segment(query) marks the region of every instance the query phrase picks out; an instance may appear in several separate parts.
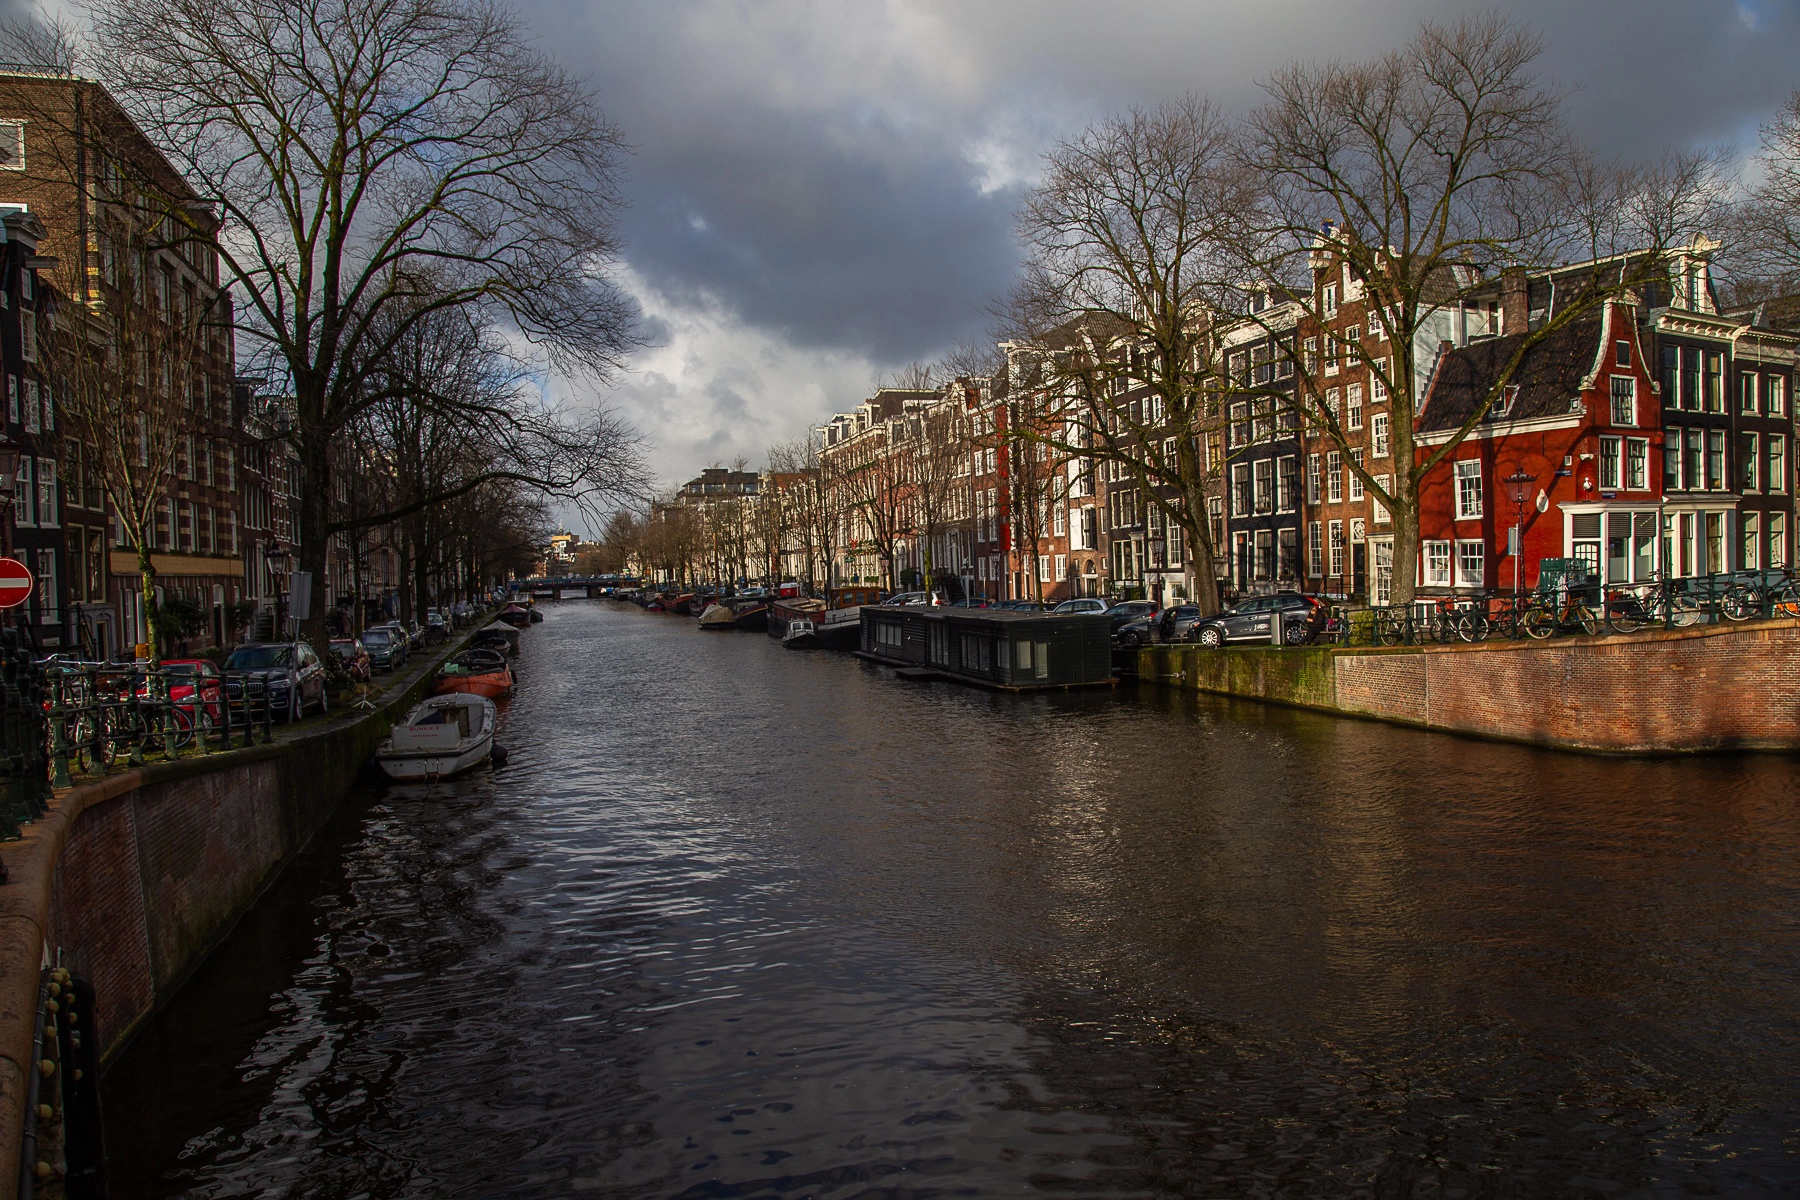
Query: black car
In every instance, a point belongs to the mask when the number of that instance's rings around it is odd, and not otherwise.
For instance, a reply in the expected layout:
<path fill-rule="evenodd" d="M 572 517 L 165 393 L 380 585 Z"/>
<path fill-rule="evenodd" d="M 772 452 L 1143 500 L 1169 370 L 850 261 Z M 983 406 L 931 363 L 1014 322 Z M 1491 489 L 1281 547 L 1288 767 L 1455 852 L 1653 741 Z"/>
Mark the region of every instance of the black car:
<path fill-rule="evenodd" d="M 259 643 L 239 646 L 230 653 L 224 665 L 226 691 L 234 702 L 243 702 L 246 688 L 251 699 L 260 699 L 265 692 L 270 711 L 285 720 L 298 719 L 315 705 L 321 714 L 329 709 L 325 668 L 313 648 L 305 642 Z"/>
<path fill-rule="evenodd" d="M 1153 623 L 1159 641 L 1166 643 L 1182 640 L 1184 634 L 1201 616 L 1199 606 L 1191 604 L 1170 605 Z"/>
<path fill-rule="evenodd" d="M 360 638 L 373 669 L 385 671 L 397 669 L 405 665 L 408 655 L 408 649 L 405 641 L 401 639 L 397 631 L 387 626 L 377 626 L 366 630 Z"/>
<path fill-rule="evenodd" d="M 1105 610 L 1108 618 L 1110 631 L 1116 636 L 1125 624 L 1149 617 L 1154 617 L 1158 610 L 1156 602 L 1145 600 L 1123 601 Z"/>
<path fill-rule="evenodd" d="M 1324 601 L 1292 591 L 1269 596 L 1254 597 L 1210 617 L 1195 621 L 1185 632 L 1183 639 L 1214 647 L 1221 646 L 1231 641 L 1271 641 L 1274 621 L 1280 618 L 1284 632 L 1284 641 L 1291 643 L 1310 641 L 1325 624 L 1329 614 Z"/>

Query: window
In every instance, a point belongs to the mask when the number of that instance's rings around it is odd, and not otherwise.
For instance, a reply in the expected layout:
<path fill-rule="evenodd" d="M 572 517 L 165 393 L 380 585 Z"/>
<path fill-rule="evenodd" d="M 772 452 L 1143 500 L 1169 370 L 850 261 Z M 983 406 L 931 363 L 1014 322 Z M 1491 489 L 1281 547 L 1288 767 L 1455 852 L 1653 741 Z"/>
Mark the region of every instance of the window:
<path fill-rule="evenodd" d="M 12 376 L 6 376 L 7 414 L 8 421 L 15 424 L 19 423 L 21 419 L 20 405 L 19 400 L 22 389 L 22 381 Z"/>
<path fill-rule="evenodd" d="M 1760 569 L 1760 538 L 1761 534 L 1759 516 L 1755 511 L 1743 514 L 1740 521 L 1741 539 L 1741 552 L 1740 569 L 1748 571 Z"/>
<path fill-rule="evenodd" d="M 0 123 L 0 169 L 21 171 L 25 169 L 24 121 L 5 121 Z"/>
<path fill-rule="evenodd" d="M 1307 465 L 1307 478 L 1306 499 L 1309 504 L 1316 504 L 1320 501 L 1321 489 L 1321 457 L 1318 453 L 1308 454 Z"/>
<path fill-rule="evenodd" d="M 1341 408 L 1340 389 L 1334 387 L 1327 390 L 1325 397 L 1325 409 L 1334 420 L 1340 416 Z"/>
<path fill-rule="evenodd" d="M 1455 464 L 1456 496 L 1456 520 L 1478 519 L 1483 513 L 1481 475 L 1481 465 L 1478 460 L 1458 460 Z"/>
<path fill-rule="evenodd" d="M 1690 428 L 1684 431 L 1684 441 L 1682 457 L 1683 479 L 1684 490 L 1698 490 L 1704 486 L 1704 430 Z"/>
<path fill-rule="evenodd" d="M 1322 293 L 1322 306 L 1326 316 L 1334 316 L 1338 308 L 1338 288 L 1336 283 L 1324 285 Z"/>
<path fill-rule="evenodd" d="M 1626 340 L 1616 340 L 1615 345 L 1615 366 L 1624 368 L 1631 366 L 1631 343 Z"/>
<path fill-rule="evenodd" d="M 1725 447 L 1725 431 L 1717 429 L 1706 430 L 1706 466 L 1707 470 L 1706 487 L 1711 490 L 1724 490 L 1726 486 Z"/>
<path fill-rule="evenodd" d="M 15 486 L 15 519 L 17 524 L 23 526 L 32 526 L 36 525 L 35 508 L 36 492 L 32 473 L 33 460 L 28 456 L 21 456 Z"/>
<path fill-rule="evenodd" d="M 1768 490 L 1773 493 L 1784 494 L 1789 490 L 1788 485 L 1786 457 L 1786 439 L 1783 435 L 1770 434 L 1766 440 L 1767 472 L 1766 478 Z"/>
<path fill-rule="evenodd" d="M 1791 560 L 1787 543 L 1787 519 L 1785 513 L 1770 513 L 1768 520 L 1768 559 L 1770 568 L 1786 568 Z"/>
<path fill-rule="evenodd" d="M 1599 487 L 1604 490 L 1615 490 L 1620 487 L 1622 442 L 1620 438 L 1603 436 L 1599 440 Z"/>
<path fill-rule="evenodd" d="M 1376 525 L 1386 525 L 1390 523 L 1389 510 L 1377 496 L 1371 496 L 1371 503 L 1373 519 Z M 1375 480 L 1382 490 L 1391 494 L 1392 486 L 1392 476 L 1388 474 L 1375 475 Z"/>
<path fill-rule="evenodd" d="M 1451 582 L 1451 542 L 1442 540 L 1425 541 L 1423 546 L 1424 568 L 1424 581 L 1427 586 L 1448 587 Z"/>
<path fill-rule="evenodd" d="M 232 510 L 226 510 L 226 543 L 223 548 L 225 553 L 232 554 L 238 553 L 238 539 L 237 516 L 236 512 Z"/>
<path fill-rule="evenodd" d="M 1784 383 L 1783 377 L 1770 375 L 1764 378 L 1763 389 L 1767 415 L 1774 416 L 1782 416 L 1785 410 Z"/>
<path fill-rule="evenodd" d="M 1391 452 L 1390 445 L 1389 416 L 1385 413 L 1374 413 L 1371 418 L 1372 454 L 1375 459 L 1389 458 Z"/>
<path fill-rule="evenodd" d="M 1749 415 L 1754 415 L 1758 412 L 1757 397 L 1757 375 L 1752 372 L 1743 372 L 1740 377 L 1740 412 Z"/>
<path fill-rule="evenodd" d="M 1318 366 L 1318 338 L 1307 338 L 1303 345 L 1302 358 L 1303 370 L 1309 375 L 1315 372 Z"/>
<path fill-rule="evenodd" d="M 1351 384 L 1346 389 L 1348 429 L 1357 430 L 1363 428 L 1363 389 L 1361 384 Z"/>
<path fill-rule="evenodd" d="M 1353 470 L 1349 476 L 1349 498 L 1353 501 L 1361 501 L 1365 495 L 1365 486 L 1362 477 Z M 1363 463 L 1363 451 L 1360 447 L 1350 450 L 1351 462 L 1355 467 L 1361 467 Z"/>
<path fill-rule="evenodd" d="M 1052 530 L 1053 536 L 1064 536 L 1066 532 L 1066 511 L 1061 504 L 1053 505 L 1052 519 Z"/>
<path fill-rule="evenodd" d="M 1331 520 L 1328 525 L 1329 551 L 1328 576 L 1341 577 L 1344 572 L 1344 529 L 1342 520 Z"/>
<path fill-rule="evenodd" d="M 1248 406 L 1246 402 L 1240 401 L 1232 404 L 1230 408 L 1230 421 L 1228 430 L 1229 444 L 1233 449 L 1247 444 L 1250 437 L 1248 417 Z"/>
<path fill-rule="evenodd" d="M 1316 520 L 1308 523 L 1308 575 L 1316 578 L 1322 576 L 1323 531 L 1321 523 Z"/>
<path fill-rule="evenodd" d="M 1716 352 L 1710 352 L 1705 355 L 1705 408 L 1707 412 L 1718 413 L 1725 411 L 1722 392 L 1722 355 Z"/>
<path fill-rule="evenodd" d="M 1266 513 L 1272 510 L 1274 501 L 1273 492 L 1273 461 L 1269 459 L 1259 459 L 1254 464 L 1254 490 L 1255 512 Z"/>
<path fill-rule="evenodd" d="M 1741 433 L 1738 440 L 1740 475 L 1740 489 L 1748 494 L 1760 491 L 1759 471 L 1762 465 L 1758 444 L 1758 436 L 1754 433 Z"/>
<path fill-rule="evenodd" d="M 1233 516 L 1249 516 L 1250 506 L 1248 468 L 1246 464 L 1239 463 L 1232 466 L 1231 512 Z"/>
<path fill-rule="evenodd" d="M 1370 405 L 1383 404 L 1388 398 L 1388 391 L 1386 380 L 1389 359 L 1385 358 L 1375 359 L 1370 377 Z"/>
<path fill-rule="evenodd" d="M 1276 503 L 1279 511 L 1287 512 L 1294 508 L 1297 488 L 1297 459 L 1293 456 L 1282 456 L 1277 463 L 1277 492 Z"/>
<path fill-rule="evenodd" d="M 1332 451 L 1327 454 L 1326 470 L 1327 502 L 1340 503 L 1343 498 L 1342 473 L 1342 462 L 1340 452 Z"/>
<path fill-rule="evenodd" d="M 60 593 L 58 584 L 56 552 L 49 548 L 37 550 L 37 605 L 39 622 L 60 623 Z"/>
<path fill-rule="evenodd" d="M 1273 577 L 1274 571 L 1272 532 L 1263 528 L 1254 532 L 1254 578 L 1258 580 L 1267 580 Z"/>
<path fill-rule="evenodd" d="M 59 524 L 57 480 L 57 463 L 49 459 L 38 459 L 37 464 L 37 484 L 38 490 L 37 521 L 40 526 L 53 527 Z"/>
<path fill-rule="evenodd" d="M 1680 351 L 1682 370 L 1681 386 L 1679 392 L 1679 408 L 1697 412 L 1701 406 L 1701 377 L 1702 355 L 1699 350 L 1684 346 Z"/>
<path fill-rule="evenodd" d="M 25 313 L 21 323 L 21 335 L 22 357 L 25 362 L 36 362 L 38 357 L 38 331 L 34 313 Z"/>
<path fill-rule="evenodd" d="M 1324 365 L 1324 374 L 1328 376 L 1336 375 L 1339 371 L 1339 345 L 1335 337 L 1328 336 L 1325 340 L 1324 352 L 1325 356 Z"/>
<path fill-rule="evenodd" d="M 1051 568 L 1051 557 L 1047 555 L 1037 555 L 1038 577 L 1039 581 L 1047 583 L 1052 581 Z"/>
<path fill-rule="evenodd" d="M 35 380 L 23 380 L 21 386 L 24 396 L 22 405 L 24 426 L 27 432 L 36 433 L 40 431 L 39 387 Z"/>
<path fill-rule="evenodd" d="M 1053 579 L 1060 581 L 1067 578 L 1067 556 L 1062 554 L 1054 555 Z"/>
<path fill-rule="evenodd" d="M 1625 485 L 1628 490 L 1648 490 L 1648 459 L 1649 443 L 1647 439 L 1634 439 L 1627 439 Z"/>
<path fill-rule="evenodd" d="M 1611 407 L 1611 424 L 1618 426 L 1636 426 L 1636 378 L 1621 376 L 1612 376 L 1610 383 Z"/>
<path fill-rule="evenodd" d="M 1456 543 L 1456 587 L 1480 588 L 1484 585 L 1485 576 L 1484 565 L 1484 543 L 1477 540 L 1461 540 Z"/>

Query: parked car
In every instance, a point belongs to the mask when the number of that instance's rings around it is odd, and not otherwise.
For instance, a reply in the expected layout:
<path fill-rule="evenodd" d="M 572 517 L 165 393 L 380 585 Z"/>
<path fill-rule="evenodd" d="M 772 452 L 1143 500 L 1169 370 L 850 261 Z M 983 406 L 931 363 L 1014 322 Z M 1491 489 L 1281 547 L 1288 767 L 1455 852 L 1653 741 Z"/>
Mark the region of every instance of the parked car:
<path fill-rule="evenodd" d="M 1152 617 L 1159 611 L 1156 602 L 1145 600 L 1122 601 L 1105 610 L 1110 622 L 1110 629 L 1115 635 L 1123 625 L 1146 617 Z"/>
<path fill-rule="evenodd" d="M 1154 628 L 1157 618 L 1153 615 L 1139 617 L 1123 623 L 1112 630 L 1111 637 L 1121 648 L 1130 648 L 1149 643 L 1154 640 Z"/>
<path fill-rule="evenodd" d="M 1107 611 L 1109 606 L 1105 600 L 1095 597 L 1068 599 L 1056 605 L 1052 611 L 1060 613 L 1103 613 Z"/>
<path fill-rule="evenodd" d="M 321 714 L 329 709 L 325 668 L 310 644 L 296 641 L 239 646 L 230 653 L 225 664 L 226 692 L 234 700 L 241 698 L 245 683 L 250 681 L 252 698 L 257 694 L 256 684 L 265 689 L 271 711 L 290 720 L 303 716 L 309 707 L 315 705 Z"/>
<path fill-rule="evenodd" d="M 377 626 L 366 629 L 359 639 L 369 660 L 371 669 L 386 671 L 396 670 L 405 665 L 408 655 L 405 641 L 399 637 L 397 631 L 388 626 Z"/>
<path fill-rule="evenodd" d="M 344 665 L 347 673 L 354 682 L 368 682 L 372 674 L 372 665 L 370 657 L 359 638 L 333 638 L 329 644 L 332 651 Z"/>
<path fill-rule="evenodd" d="M 880 603 L 885 606 L 930 606 L 940 603 L 942 598 L 933 593 L 921 591 L 895 593 Z"/>
<path fill-rule="evenodd" d="M 1275 620 L 1280 619 L 1284 631 L 1294 631 L 1289 640 L 1308 641 L 1323 627 L 1330 612 L 1322 600 L 1296 592 L 1284 592 L 1271 596 L 1253 597 L 1210 617 L 1194 622 L 1185 633 L 1184 639 L 1215 647 L 1234 641 L 1271 641 Z"/>
<path fill-rule="evenodd" d="M 191 722 L 197 716 L 196 703 L 204 703 L 209 719 L 215 726 L 224 722 L 222 679 L 218 667 L 208 659 L 169 659 L 162 662 L 162 668 L 172 676 L 169 687 L 169 698 L 172 705 L 184 711 Z"/>
<path fill-rule="evenodd" d="M 1182 640 L 1187 631 L 1201 616 L 1199 606 L 1192 604 L 1169 605 L 1153 622 L 1158 642 L 1168 643 Z"/>

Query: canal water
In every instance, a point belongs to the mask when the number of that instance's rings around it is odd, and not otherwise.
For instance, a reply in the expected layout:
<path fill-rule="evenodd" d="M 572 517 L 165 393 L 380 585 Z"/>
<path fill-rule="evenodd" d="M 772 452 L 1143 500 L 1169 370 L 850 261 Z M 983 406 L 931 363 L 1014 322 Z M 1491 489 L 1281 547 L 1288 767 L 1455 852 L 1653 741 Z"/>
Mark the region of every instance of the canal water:
<path fill-rule="evenodd" d="M 451 785 L 364 787 L 105 1077 L 113 1197 L 138 1197 L 1482 1196 L 1796 1195 L 1800 1084 L 1800 820 L 1791 758 L 1631 762 L 1571 756 L 1145 690 L 1018 697 L 907 682 L 845 655 L 789 652 L 762 635 L 698 632 L 693 621 L 595 601 L 562 603 L 523 635 L 522 683 L 503 720 L 510 765 Z M 1668 680 L 1668 704 L 1705 703 Z"/>

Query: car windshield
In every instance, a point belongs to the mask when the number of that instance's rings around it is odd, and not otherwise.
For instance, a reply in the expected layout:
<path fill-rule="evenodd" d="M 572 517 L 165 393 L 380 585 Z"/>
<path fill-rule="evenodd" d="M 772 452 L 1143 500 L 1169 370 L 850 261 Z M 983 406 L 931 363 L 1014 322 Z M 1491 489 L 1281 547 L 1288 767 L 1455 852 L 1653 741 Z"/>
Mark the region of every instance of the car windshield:
<path fill-rule="evenodd" d="M 164 662 L 163 667 L 168 674 L 191 676 L 196 673 L 197 667 L 190 663 L 168 663 Z"/>
<path fill-rule="evenodd" d="M 388 640 L 388 632 L 383 629 L 371 629 L 362 634 L 365 645 L 372 643 L 379 644 L 385 644 Z"/>
<path fill-rule="evenodd" d="M 225 667 L 232 670 L 263 669 L 289 666 L 292 662 L 292 647 L 285 645 L 271 645 L 239 648 L 231 653 Z"/>

